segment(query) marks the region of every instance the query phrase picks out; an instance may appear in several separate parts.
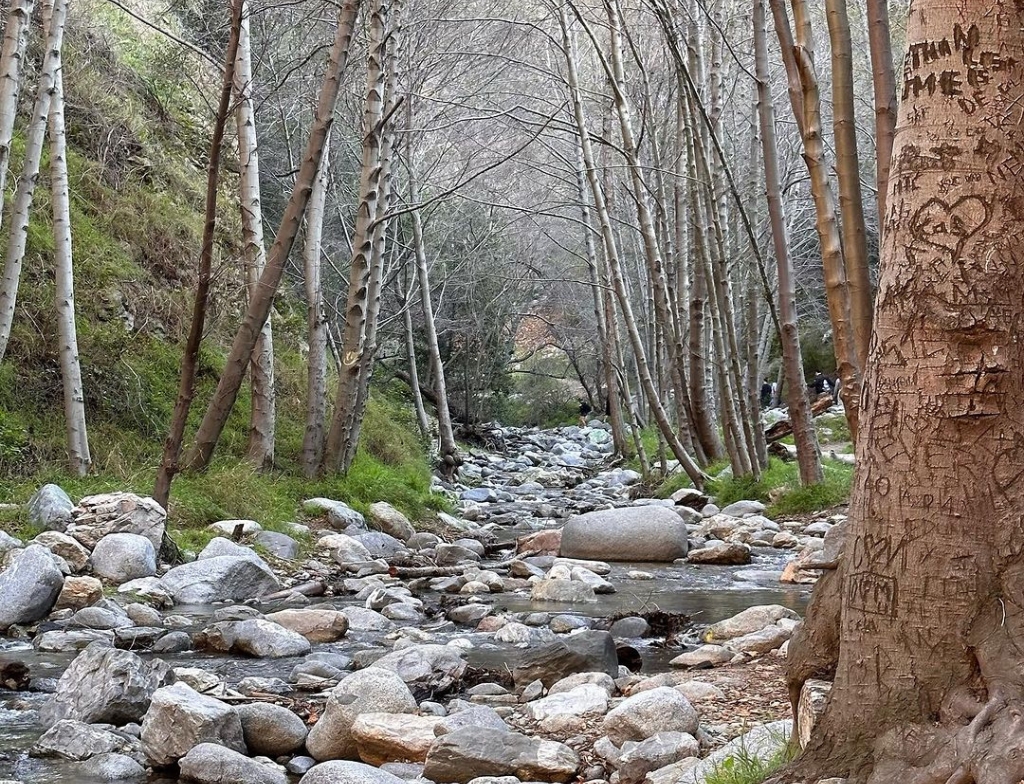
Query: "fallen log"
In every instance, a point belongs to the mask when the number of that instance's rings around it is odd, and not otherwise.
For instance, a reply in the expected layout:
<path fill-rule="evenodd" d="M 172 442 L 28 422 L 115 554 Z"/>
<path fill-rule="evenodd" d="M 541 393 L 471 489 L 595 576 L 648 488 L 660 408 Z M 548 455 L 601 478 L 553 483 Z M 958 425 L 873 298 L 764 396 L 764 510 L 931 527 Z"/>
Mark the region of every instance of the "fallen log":
<path fill-rule="evenodd" d="M 765 430 L 765 438 L 768 443 L 774 443 L 792 434 L 792 425 L 789 419 L 780 420 L 769 427 Z M 832 396 L 828 393 L 825 393 L 812 402 L 811 411 L 812 417 L 816 417 L 826 412 L 834 403 Z"/>

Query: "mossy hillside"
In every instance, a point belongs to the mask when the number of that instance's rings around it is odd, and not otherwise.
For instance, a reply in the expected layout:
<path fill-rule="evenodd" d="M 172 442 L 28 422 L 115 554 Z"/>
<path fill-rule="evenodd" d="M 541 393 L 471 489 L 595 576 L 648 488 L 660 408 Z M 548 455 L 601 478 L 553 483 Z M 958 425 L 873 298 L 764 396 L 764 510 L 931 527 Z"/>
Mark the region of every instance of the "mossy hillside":
<path fill-rule="evenodd" d="M 0 502 L 23 502 L 45 481 L 60 484 L 73 497 L 121 489 L 149 495 L 177 389 L 182 344 L 188 327 L 202 231 L 209 111 L 196 84 L 160 81 L 182 69 L 163 68 L 168 58 L 183 56 L 159 36 L 140 28 L 112 5 L 87 0 L 72 17 L 65 41 L 71 197 L 78 334 L 94 473 L 81 479 L 64 474 L 66 452 L 54 311 L 53 246 L 47 157 L 44 161 L 28 234 L 28 246 L 11 343 L 0 369 Z M 361 449 L 348 476 L 317 481 L 301 480 L 296 462 L 301 448 L 306 364 L 298 349 L 304 333 L 304 308 L 284 291 L 275 305 L 278 470 L 260 475 L 242 458 L 248 434 L 249 391 L 244 387 L 209 472 L 178 477 L 172 491 L 170 521 L 177 532 L 197 531 L 218 518 L 252 518 L 271 528 L 296 519 L 299 501 L 318 494 L 347 501 L 360 510 L 377 500 L 388 500 L 416 518 L 445 503 L 431 493 L 428 460 L 406 405 L 394 399 L 371 396 Z M 223 367 L 226 350 L 242 310 L 237 179 L 227 172 L 222 175 L 214 284 L 191 421 L 194 427 Z M 24 152 L 24 128 L 19 125 L 13 147 L 12 173 L 19 173 Z M 24 526 L 22 511 L 8 510 L 3 521 L 9 528 Z M 16 179 L 12 175 L 7 196 L 9 202 Z M 6 224 L 0 238 L 6 246 Z"/>

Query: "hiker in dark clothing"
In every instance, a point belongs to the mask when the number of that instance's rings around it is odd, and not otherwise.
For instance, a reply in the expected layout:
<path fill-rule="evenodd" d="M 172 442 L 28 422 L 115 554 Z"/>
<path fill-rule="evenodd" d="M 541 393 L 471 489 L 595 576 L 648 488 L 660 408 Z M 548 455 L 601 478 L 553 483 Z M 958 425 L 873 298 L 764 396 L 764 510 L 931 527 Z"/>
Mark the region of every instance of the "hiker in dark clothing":
<path fill-rule="evenodd" d="M 831 388 L 826 377 L 820 372 L 816 372 L 812 382 L 812 386 L 815 396 L 819 396 L 826 392 L 830 392 Z"/>
<path fill-rule="evenodd" d="M 581 427 L 585 427 L 587 422 L 586 417 L 592 412 L 592 408 L 588 401 L 584 400 L 581 400 L 579 406 L 579 421 Z"/>
<path fill-rule="evenodd" d="M 767 409 L 771 404 L 773 396 L 773 387 L 771 383 L 768 379 L 765 379 L 760 390 L 760 405 L 762 409 Z"/>

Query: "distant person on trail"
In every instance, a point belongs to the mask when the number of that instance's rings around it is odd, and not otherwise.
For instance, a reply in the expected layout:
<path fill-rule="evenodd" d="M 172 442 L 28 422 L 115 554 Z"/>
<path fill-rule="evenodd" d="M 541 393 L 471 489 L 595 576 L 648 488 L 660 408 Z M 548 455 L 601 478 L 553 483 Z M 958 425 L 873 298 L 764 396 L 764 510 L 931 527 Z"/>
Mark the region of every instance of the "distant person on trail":
<path fill-rule="evenodd" d="M 830 392 L 831 388 L 826 377 L 820 372 L 820 371 L 815 373 L 812 385 L 813 390 L 816 397 L 821 395 L 826 392 Z"/>
<path fill-rule="evenodd" d="M 760 404 L 762 409 L 767 409 L 771 404 L 773 396 L 773 385 L 766 377 L 760 389 Z"/>
<path fill-rule="evenodd" d="M 581 427 L 586 427 L 587 422 L 586 417 L 592 412 L 592 408 L 588 401 L 584 400 L 581 400 L 579 406 L 579 422 Z"/>

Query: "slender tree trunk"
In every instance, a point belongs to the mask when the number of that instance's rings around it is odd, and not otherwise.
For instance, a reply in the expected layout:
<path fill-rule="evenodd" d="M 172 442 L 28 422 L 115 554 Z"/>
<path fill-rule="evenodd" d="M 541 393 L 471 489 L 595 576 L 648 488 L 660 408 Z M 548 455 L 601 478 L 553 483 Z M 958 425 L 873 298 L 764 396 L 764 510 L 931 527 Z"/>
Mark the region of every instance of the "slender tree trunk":
<path fill-rule="evenodd" d="M 207 177 L 205 220 L 195 297 L 190 328 L 182 359 L 178 393 L 155 482 L 154 499 L 166 509 L 168 504 L 172 480 L 179 469 L 179 461 L 189 412 L 194 394 L 200 346 L 204 332 L 210 286 L 217 212 L 218 189 L 223 138 L 229 115 L 243 10 L 243 0 L 233 0 L 231 7 L 230 35 L 227 47 L 220 98 L 215 119 Z"/>
<path fill-rule="evenodd" d="M 853 54 L 846 0 L 826 0 L 826 16 L 831 44 L 832 65 L 833 124 L 839 192 L 844 260 L 850 296 L 853 339 L 859 367 L 863 367 L 866 362 L 871 329 L 872 301 L 868 259 L 867 239 L 862 196 L 854 103 Z"/>
<path fill-rule="evenodd" d="M 701 487 L 706 477 L 683 447 L 658 397 L 644 347 L 626 290 L 618 257 L 617 247 L 597 171 L 586 124 L 576 71 L 576 57 L 564 10 L 559 8 L 559 17 L 574 115 L 588 178 L 608 254 L 608 264 L 613 286 L 633 349 L 640 378 L 656 421 L 677 460 L 696 486 Z"/>
<path fill-rule="evenodd" d="M 769 0 L 790 84 L 790 96 L 803 139 L 804 158 L 811 181 L 811 189 L 816 211 L 816 227 L 821 245 L 828 308 L 833 329 L 834 350 L 841 384 L 841 394 L 852 436 L 856 441 L 861 378 L 851 323 L 850 299 L 841 243 L 821 132 L 820 96 L 812 58 L 808 47 L 810 43 L 809 24 L 805 16 L 795 19 L 801 38 L 794 42 L 783 0 Z"/>
<path fill-rule="evenodd" d="M 302 222 L 332 124 L 343 72 L 346 65 L 360 0 L 345 0 L 339 12 L 336 36 L 330 52 L 313 124 L 305 152 L 293 190 L 254 294 L 250 300 L 245 317 L 236 334 L 217 388 L 208 406 L 196 435 L 195 445 L 187 460 L 189 468 L 200 470 L 208 465 L 237 397 L 250 358 L 269 313 L 288 258 Z"/>
<path fill-rule="evenodd" d="M 235 78 L 236 115 L 240 166 L 239 191 L 243 247 L 248 295 L 252 297 L 266 263 L 255 117 L 252 90 L 253 79 L 249 27 L 250 6 L 246 1 L 242 10 Z M 276 418 L 273 342 L 271 320 L 269 315 L 261 331 L 251 358 L 251 406 L 248 457 L 259 469 L 266 470 L 273 468 L 274 458 Z"/>
<path fill-rule="evenodd" d="M 888 0 L 866 0 L 868 20 L 868 34 L 872 68 L 875 121 L 876 175 L 879 244 L 882 244 L 886 219 L 886 196 L 890 171 L 893 141 L 896 123 L 896 83 L 894 71 L 891 34 L 889 20 Z"/>
<path fill-rule="evenodd" d="M 35 0 L 12 0 L 9 7 L 0 57 L 0 220 L 2 220 L 7 178 L 10 162 L 12 137 L 22 76 L 21 69 L 27 42 Z"/>
<path fill-rule="evenodd" d="M 1024 608 L 1019 597 L 1024 568 L 1022 405 L 1024 398 L 1024 349 L 1018 326 L 1024 318 L 1024 215 L 1019 208 L 1024 181 L 1019 167 L 1006 167 L 1005 158 L 1019 144 L 1019 127 L 1006 113 L 1024 78 L 1024 62 L 1006 54 L 1024 52 L 1024 7 L 1010 4 L 997 13 L 937 0 L 915 0 L 907 27 L 908 48 L 888 199 L 891 218 L 886 228 L 856 479 L 846 542 L 836 570 L 816 586 L 806 625 L 791 641 L 787 663 L 792 694 L 806 678 L 836 672 L 828 703 L 803 754 L 781 780 L 813 781 L 838 775 L 852 782 L 904 782 L 908 784 L 993 784 L 1024 780 L 1024 737 L 1019 730 L 1024 689 L 1021 643 L 1024 638 Z M 970 78 L 977 86 L 957 97 L 929 88 L 930 84 L 967 84 Z M 921 155 L 937 148 L 945 151 L 944 166 L 920 167 Z M 894 187 L 903 176 L 913 179 L 914 190 Z"/>
<path fill-rule="evenodd" d="M 402 310 L 406 355 L 409 368 L 409 385 L 412 396 L 417 422 L 421 435 L 425 442 L 430 443 L 431 437 L 429 419 L 424 404 L 420 383 L 416 353 L 415 335 L 412 314 L 412 298 L 415 285 L 415 280 L 407 267 L 399 277 L 399 281 L 406 280 L 401 283 Z"/>
<path fill-rule="evenodd" d="M 789 251 L 787 227 L 781 188 L 775 131 L 774 106 L 770 87 L 766 27 L 765 0 L 754 0 L 754 39 L 756 72 L 758 79 L 758 109 L 765 174 L 765 183 L 771 228 L 778 272 L 782 362 L 785 375 L 786 399 L 796 447 L 800 479 L 803 485 L 818 483 L 823 479 L 819 447 L 804 386 L 804 377 L 796 310 L 796 298 L 792 263 Z"/>
<path fill-rule="evenodd" d="M 326 420 L 328 330 L 324 309 L 321 269 L 322 240 L 329 168 L 329 137 L 325 139 L 323 153 L 307 209 L 305 239 L 303 251 L 304 283 L 307 307 L 307 339 L 309 346 L 307 368 L 306 421 L 303 438 L 302 461 L 303 473 L 308 478 L 315 476 L 322 457 Z"/>
<path fill-rule="evenodd" d="M 87 475 L 91 463 L 91 459 L 86 424 L 83 383 L 78 350 L 75 315 L 70 198 L 67 164 L 62 71 L 58 61 L 49 113 L 50 147 L 50 171 L 53 215 L 55 286 L 59 347 L 70 469 L 77 476 Z M 51 18 L 51 28 L 58 21 Z"/>
<path fill-rule="evenodd" d="M 369 13 L 369 47 L 362 133 L 362 162 L 358 208 L 352 243 L 353 253 L 351 262 L 342 343 L 343 369 L 339 375 L 332 420 L 327 437 L 321 468 L 322 473 L 343 470 L 344 451 L 350 439 L 363 356 L 367 349 L 366 342 L 367 313 L 371 299 L 371 278 L 376 245 L 384 241 L 384 234 L 373 231 L 383 190 L 386 185 L 382 178 L 383 162 L 381 151 L 385 102 L 385 67 L 389 6 L 388 0 L 372 0 Z"/>
<path fill-rule="evenodd" d="M 23 166 L 12 205 L 11 224 L 8 231 L 8 242 L 0 290 L 0 362 L 4 357 L 10 337 L 22 267 L 26 249 L 29 221 L 35 188 L 38 181 L 41 157 L 46 135 L 51 97 L 54 90 L 59 63 L 67 9 L 66 0 L 44 1 L 43 12 L 46 41 L 42 67 L 38 79 L 37 93 L 27 129 Z"/>

